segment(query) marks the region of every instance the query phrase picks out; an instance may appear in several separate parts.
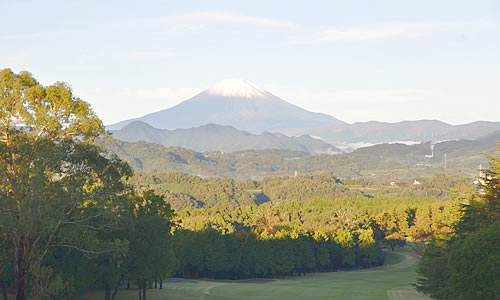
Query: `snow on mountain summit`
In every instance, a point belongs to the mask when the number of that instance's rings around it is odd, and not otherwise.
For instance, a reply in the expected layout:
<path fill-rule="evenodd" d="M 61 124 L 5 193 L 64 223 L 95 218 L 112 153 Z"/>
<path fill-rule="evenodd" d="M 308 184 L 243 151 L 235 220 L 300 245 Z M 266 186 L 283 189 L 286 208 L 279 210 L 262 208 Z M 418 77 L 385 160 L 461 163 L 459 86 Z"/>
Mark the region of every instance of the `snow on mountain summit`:
<path fill-rule="evenodd" d="M 170 108 L 148 114 L 139 118 L 127 120 L 106 127 L 111 130 L 116 130 L 136 120 L 142 121 L 156 128 L 163 129 L 189 128 L 198 127 L 211 123 L 229 126 L 254 134 L 259 134 L 265 131 L 287 133 L 291 134 L 305 128 L 316 128 L 333 124 L 342 124 L 344 123 L 328 115 L 308 111 L 284 100 L 261 88 L 245 80 L 239 79 L 225 79 L 196 95 Z"/>
<path fill-rule="evenodd" d="M 257 98 L 268 97 L 269 93 L 262 89 L 257 87 L 251 83 L 245 80 L 241 79 L 226 79 L 219 82 L 212 87 L 206 90 L 205 92 L 211 95 L 218 96 L 230 97 L 251 98 Z"/>

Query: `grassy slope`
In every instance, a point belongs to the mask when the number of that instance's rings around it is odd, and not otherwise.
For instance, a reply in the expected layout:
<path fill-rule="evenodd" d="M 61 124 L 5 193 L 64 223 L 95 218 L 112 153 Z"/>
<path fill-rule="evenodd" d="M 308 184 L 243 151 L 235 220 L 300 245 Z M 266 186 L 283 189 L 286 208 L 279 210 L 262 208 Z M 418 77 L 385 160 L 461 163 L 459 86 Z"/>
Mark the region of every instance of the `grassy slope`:
<path fill-rule="evenodd" d="M 416 281 L 416 259 L 410 255 L 406 249 L 395 253 L 387 253 L 386 258 L 387 264 L 381 267 L 364 270 L 329 273 L 316 273 L 298 277 L 289 277 L 268 282 L 258 283 L 245 283 L 241 281 L 227 281 L 193 280 L 193 283 L 175 283 L 165 284 L 163 290 L 155 289 L 148 290 L 148 300 L 175 299 L 183 300 L 192 299 L 305 299 L 400 299 L 409 300 L 418 299 L 422 300 L 429 299 L 418 294 L 410 285 Z M 117 298 L 121 300 L 138 299 L 136 290 L 120 290 Z M 104 298 L 101 292 L 92 292 L 78 300 L 95 300 Z"/>

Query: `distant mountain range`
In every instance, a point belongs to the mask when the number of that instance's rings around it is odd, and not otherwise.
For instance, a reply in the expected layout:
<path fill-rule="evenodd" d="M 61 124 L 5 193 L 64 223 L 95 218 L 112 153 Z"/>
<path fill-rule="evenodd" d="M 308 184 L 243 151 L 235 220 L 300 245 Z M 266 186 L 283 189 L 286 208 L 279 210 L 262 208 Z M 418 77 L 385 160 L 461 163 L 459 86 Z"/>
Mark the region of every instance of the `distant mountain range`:
<path fill-rule="evenodd" d="M 116 136 L 128 141 L 145 140 L 169 146 L 181 146 L 203 151 L 215 150 L 218 141 L 220 146 L 217 150 L 226 151 L 234 151 L 246 149 L 285 149 L 306 151 L 312 153 L 321 152 L 326 148 L 332 147 L 333 151 L 338 151 L 331 144 L 343 150 L 349 151 L 362 147 L 381 143 L 400 142 L 408 143 L 465 139 L 475 139 L 500 131 L 500 122 L 488 122 L 482 121 L 459 125 L 452 125 L 436 120 L 422 120 L 391 123 L 373 121 L 348 124 L 329 115 L 307 111 L 284 100 L 246 81 L 237 79 L 228 79 L 173 107 L 143 116 L 135 119 L 127 120 L 107 126 L 107 130 L 114 130 Z M 144 125 L 137 123 L 131 128 L 123 127 L 137 121 L 145 122 L 153 127 L 146 130 Z M 192 129 L 189 131 L 159 131 L 162 129 Z M 209 129 L 216 129 L 215 124 L 235 127 L 233 128 L 217 127 L 216 134 Z M 287 138 L 283 135 L 268 132 L 278 132 L 298 138 Z M 220 136 L 233 137 L 232 144 Z M 304 134 L 323 140 L 322 144 Z"/>
<path fill-rule="evenodd" d="M 289 137 L 280 133 L 272 133 L 266 132 L 256 135 L 244 131 L 238 130 L 233 127 L 214 124 L 210 124 L 198 127 L 187 129 L 179 129 L 171 130 L 155 128 L 141 121 L 134 121 L 119 130 L 111 131 L 113 137 L 123 141 L 132 142 L 144 141 L 159 144 L 168 147 L 174 146 L 181 147 L 203 152 L 210 151 L 221 151 L 230 152 L 246 150 L 253 150 L 276 149 L 284 150 L 301 151 L 313 154 L 319 154 L 326 153 L 331 154 L 343 152 L 341 150 L 323 141 L 311 137 L 307 135 L 296 137 Z"/>
<path fill-rule="evenodd" d="M 356 148 L 382 143 L 395 142 L 401 142 L 405 143 L 434 141 L 434 142 L 465 139 L 474 140 L 484 136 L 490 135 L 500 131 L 500 122 L 490 122 L 482 121 L 459 125 L 452 125 L 436 120 L 420 120 L 416 121 L 407 121 L 392 123 L 378 122 L 374 121 L 366 122 L 359 122 L 351 124 L 343 124 L 312 129 L 302 131 L 305 133 L 315 136 L 319 136 L 325 141 L 339 147 L 344 150 L 349 147 Z"/>

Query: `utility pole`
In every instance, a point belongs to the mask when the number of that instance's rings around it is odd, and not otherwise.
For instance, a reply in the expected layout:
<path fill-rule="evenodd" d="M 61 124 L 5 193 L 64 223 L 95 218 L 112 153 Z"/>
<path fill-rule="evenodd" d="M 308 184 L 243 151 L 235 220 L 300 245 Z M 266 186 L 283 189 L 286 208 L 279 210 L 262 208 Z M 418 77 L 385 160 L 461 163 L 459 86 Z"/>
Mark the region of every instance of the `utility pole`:
<path fill-rule="evenodd" d="M 445 152 L 444 157 L 444 169 L 448 168 L 447 167 L 447 155 Z"/>

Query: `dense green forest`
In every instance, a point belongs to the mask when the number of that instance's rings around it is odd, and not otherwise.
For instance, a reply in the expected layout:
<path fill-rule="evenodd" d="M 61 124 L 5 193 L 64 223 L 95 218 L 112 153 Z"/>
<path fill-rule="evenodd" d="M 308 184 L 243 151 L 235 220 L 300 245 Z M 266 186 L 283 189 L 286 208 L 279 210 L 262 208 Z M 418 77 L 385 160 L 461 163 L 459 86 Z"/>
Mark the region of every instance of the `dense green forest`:
<path fill-rule="evenodd" d="M 359 179 L 340 179 L 332 174 L 322 174 L 286 177 L 269 177 L 259 181 L 250 179 L 242 180 L 227 178 L 204 178 L 179 172 L 151 173 L 141 173 L 134 174 L 129 181 L 136 189 L 151 189 L 164 196 L 173 208 L 181 210 L 187 208 L 206 208 L 224 205 L 233 208 L 244 205 L 296 201 L 304 202 L 338 199 L 348 199 L 359 206 L 386 205 L 383 203 L 398 202 L 403 204 L 427 202 L 425 199 L 438 199 L 442 202 L 453 199 L 452 190 L 465 190 L 472 187 L 472 179 L 456 176 L 446 176 L 442 174 L 435 174 L 431 177 L 417 177 L 410 181 L 392 181 L 382 180 L 378 181 Z"/>
<path fill-rule="evenodd" d="M 402 246 L 408 241 L 425 241 L 431 236 L 448 232 L 451 225 L 458 217 L 457 209 L 461 202 L 451 194 L 452 190 L 462 194 L 469 192 L 470 180 L 456 176 L 450 177 L 438 174 L 430 178 L 418 178 L 419 184 L 405 184 L 401 186 L 377 185 L 361 180 L 340 180 L 330 174 L 290 177 L 270 177 L 261 181 L 220 178 L 204 178 L 177 172 L 163 173 L 139 173 L 130 179 L 137 190 L 152 189 L 176 207 L 178 227 L 173 237 L 178 265 L 175 274 L 184 277 L 194 277 L 237 278 L 279 275 L 338 268 L 371 266 L 382 263 L 381 246 L 396 247 Z M 282 263 L 283 256 L 287 257 L 288 264 Z M 304 265 L 304 258 L 309 262 Z"/>
<path fill-rule="evenodd" d="M 248 170 L 268 170 L 268 175 L 283 167 L 292 172 L 299 164 L 310 170 L 295 176 L 265 176 L 262 180 L 212 177 L 202 177 L 176 171 L 161 173 L 134 173 L 129 164 L 95 142 L 105 133 L 102 123 L 86 102 L 74 96 L 69 86 L 64 82 L 42 87 L 28 71 L 16 74 L 8 68 L 0 71 L 0 285 L 3 299 L 74 299 L 90 288 L 104 290 L 104 300 L 119 299 L 120 288 L 137 288 L 139 299 L 146 300 L 148 288 L 160 286 L 167 277 L 229 279 L 299 275 L 305 272 L 344 270 L 377 266 L 383 263 L 383 251 L 405 246 L 406 242 L 419 242 L 423 254 L 418 289 L 439 299 L 488 299 L 498 295 L 498 261 L 499 160 L 492 158 L 492 168 L 483 175 L 479 185 L 472 185 L 471 178 L 439 173 L 423 177 L 413 170 L 405 181 L 375 176 L 348 178 L 336 174 L 334 161 L 342 161 L 344 167 L 372 164 L 367 168 L 377 168 L 381 162 L 375 156 L 368 160 L 355 156 L 310 156 L 300 152 L 252 151 L 227 155 L 222 153 L 202 154 L 183 149 L 172 149 L 170 154 L 163 156 L 165 148 L 156 148 L 157 166 L 166 160 L 186 165 L 198 160 L 201 172 L 210 163 L 215 173 L 231 164 L 234 172 L 244 172 L 239 163 L 248 163 Z M 467 280 L 467 274 L 474 274 L 474 280 Z M 278 167 L 284 160 L 291 164 Z"/>

